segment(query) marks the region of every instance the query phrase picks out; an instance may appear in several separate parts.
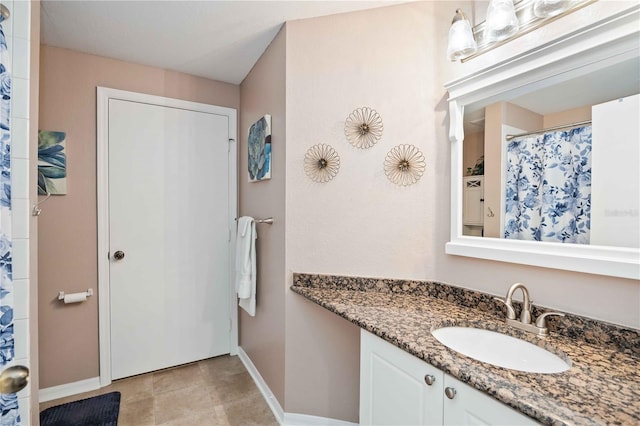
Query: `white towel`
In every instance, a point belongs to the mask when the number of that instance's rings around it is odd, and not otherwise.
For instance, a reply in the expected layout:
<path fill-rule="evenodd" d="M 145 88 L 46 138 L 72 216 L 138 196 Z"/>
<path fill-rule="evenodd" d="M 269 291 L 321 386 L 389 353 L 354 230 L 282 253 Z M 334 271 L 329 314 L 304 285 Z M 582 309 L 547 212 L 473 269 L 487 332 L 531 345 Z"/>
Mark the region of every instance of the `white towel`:
<path fill-rule="evenodd" d="M 251 316 L 255 316 L 255 309 L 256 303 L 255 299 L 256 291 L 256 261 L 255 240 L 257 237 L 255 222 L 252 217 L 244 216 L 238 219 L 238 223 L 236 243 L 236 281 L 235 286 L 239 301 L 239 306 L 246 310 Z"/>

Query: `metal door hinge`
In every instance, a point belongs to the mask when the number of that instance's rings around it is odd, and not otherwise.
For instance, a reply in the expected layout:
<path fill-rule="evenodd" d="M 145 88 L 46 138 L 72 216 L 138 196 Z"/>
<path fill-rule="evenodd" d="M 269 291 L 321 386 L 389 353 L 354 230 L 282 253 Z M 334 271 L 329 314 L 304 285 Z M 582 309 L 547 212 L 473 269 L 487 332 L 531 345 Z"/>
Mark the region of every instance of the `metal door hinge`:
<path fill-rule="evenodd" d="M 236 139 L 229 138 L 228 141 L 229 142 L 228 147 L 228 152 L 230 152 L 230 149 L 233 142 L 234 144 L 235 140 Z"/>
<path fill-rule="evenodd" d="M 232 331 L 232 322 L 231 318 L 228 318 L 228 330 L 229 332 Z"/>

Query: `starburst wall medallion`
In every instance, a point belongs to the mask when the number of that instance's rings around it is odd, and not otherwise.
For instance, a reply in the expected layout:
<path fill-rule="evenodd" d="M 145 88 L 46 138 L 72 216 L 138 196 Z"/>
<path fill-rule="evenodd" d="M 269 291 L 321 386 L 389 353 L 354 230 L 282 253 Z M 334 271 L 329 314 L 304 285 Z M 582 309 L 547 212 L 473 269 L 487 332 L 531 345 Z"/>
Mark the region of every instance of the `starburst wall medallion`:
<path fill-rule="evenodd" d="M 324 183 L 333 179 L 338 173 L 340 165 L 340 158 L 334 148 L 326 144 L 317 144 L 308 149 L 305 155 L 304 162 L 304 170 L 308 177 L 315 182 L 320 183 Z"/>
<path fill-rule="evenodd" d="M 422 176 L 426 167 L 425 158 L 421 151 L 415 146 L 407 144 L 403 144 L 395 147 L 390 150 L 387 155 L 384 164 L 385 173 L 390 181 L 395 184 L 402 186 L 407 186 L 416 183 Z"/>
<path fill-rule="evenodd" d="M 345 127 L 344 132 L 348 142 L 355 147 L 363 149 L 370 148 L 378 142 L 382 136 L 383 130 L 383 126 L 381 117 L 375 110 L 368 107 L 363 107 L 355 110 L 348 116 L 345 122 Z"/>

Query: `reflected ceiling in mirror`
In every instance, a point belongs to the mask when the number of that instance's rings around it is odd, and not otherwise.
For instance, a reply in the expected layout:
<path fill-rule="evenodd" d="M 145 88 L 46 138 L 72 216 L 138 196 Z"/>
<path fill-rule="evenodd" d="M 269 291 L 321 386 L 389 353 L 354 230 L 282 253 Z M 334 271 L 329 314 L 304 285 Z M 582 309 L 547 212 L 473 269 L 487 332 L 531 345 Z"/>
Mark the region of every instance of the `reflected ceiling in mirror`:
<path fill-rule="evenodd" d="M 509 92 L 503 93 L 500 100 L 514 104 L 538 114 L 544 115 L 556 113 L 584 106 L 589 106 L 606 102 L 613 99 L 625 97 L 640 92 L 640 58 L 634 57 L 577 77 L 568 79 L 536 90 L 534 86 L 530 87 L 531 91 L 523 94 L 523 88 Z M 477 132 L 484 129 L 484 108 L 489 105 L 489 100 L 482 100 L 465 106 L 464 116 L 465 130 L 469 129 L 471 133 Z M 469 124 L 476 127 L 467 127 Z"/>

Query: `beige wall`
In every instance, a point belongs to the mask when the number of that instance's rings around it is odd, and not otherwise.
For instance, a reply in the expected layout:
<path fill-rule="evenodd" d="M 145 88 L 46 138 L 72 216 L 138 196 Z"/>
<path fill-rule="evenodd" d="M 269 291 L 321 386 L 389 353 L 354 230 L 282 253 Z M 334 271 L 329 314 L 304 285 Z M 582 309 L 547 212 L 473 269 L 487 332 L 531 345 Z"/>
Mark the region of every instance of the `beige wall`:
<path fill-rule="evenodd" d="M 65 131 L 67 135 L 68 177 L 68 195 L 55 196 L 42 205 L 43 211 L 39 218 L 38 236 L 40 387 L 45 388 L 99 376 L 98 319 L 98 295 L 88 299 L 86 303 L 68 306 L 60 305 L 56 299 L 58 291 L 77 292 L 92 288 L 97 292 L 96 148 L 96 85 L 235 108 L 239 108 L 239 86 L 233 85 L 154 68 L 42 45 L 40 60 L 40 129 Z"/>
<path fill-rule="evenodd" d="M 274 225 L 257 224 L 258 238 L 256 242 L 257 260 L 257 288 L 256 317 L 250 317 L 244 310 L 240 309 L 240 344 L 256 366 L 280 404 L 284 407 L 285 331 L 285 287 L 285 220 L 286 132 L 285 89 L 286 29 L 284 26 L 240 86 L 241 111 L 240 116 L 239 160 L 240 214 L 257 218 L 274 217 Z M 272 179 L 249 184 L 247 175 L 248 151 L 247 146 L 248 128 L 265 114 L 270 114 L 272 118 Z"/>
<path fill-rule="evenodd" d="M 445 38 L 451 19 L 450 7 L 437 2 L 421 2 L 362 12 L 291 22 L 287 28 L 287 271 L 387 277 L 434 277 L 433 261 L 444 249 L 444 240 L 448 232 L 449 198 L 449 146 L 446 135 L 446 94 L 438 64 L 445 61 Z M 358 422 L 359 329 L 348 322 L 292 293 L 287 291 L 286 375 L 286 411 L 330 417 Z M 426 170 L 421 180 L 413 186 L 402 188 L 391 183 L 384 174 L 383 163 L 388 151 L 397 144 L 414 144 L 425 154 Z M 354 109 L 363 106 L 373 107 L 382 116 L 384 136 L 373 148 L 362 150 L 348 144 L 344 136 L 344 121 Z M 302 162 L 307 149 L 318 142 L 332 145 L 340 155 L 340 171 L 333 181 L 323 184 L 313 183 L 304 173 Z"/>
<path fill-rule="evenodd" d="M 477 162 L 484 153 L 484 132 L 478 132 L 464 135 L 463 152 L 463 175 L 467 176 L 467 168 L 473 168 Z"/>
<path fill-rule="evenodd" d="M 490 217 L 485 214 L 483 232 L 488 237 L 498 237 L 500 232 L 500 216 L 501 212 L 500 191 L 502 144 L 502 125 L 504 118 L 504 103 L 498 102 L 485 108 L 485 165 L 484 190 L 483 194 L 485 199 L 484 208 L 487 213 L 490 209 L 494 212 L 494 216 Z"/>
<path fill-rule="evenodd" d="M 543 128 L 548 128 L 558 126 L 567 125 L 573 123 L 591 120 L 592 116 L 592 106 L 584 106 L 581 107 L 563 111 L 557 113 L 544 115 L 543 120 Z"/>
<path fill-rule="evenodd" d="M 524 130 L 525 131 L 534 131 L 542 129 L 544 125 L 543 121 L 544 117 L 520 106 L 506 102 L 504 105 L 504 116 L 502 124 Z"/>

